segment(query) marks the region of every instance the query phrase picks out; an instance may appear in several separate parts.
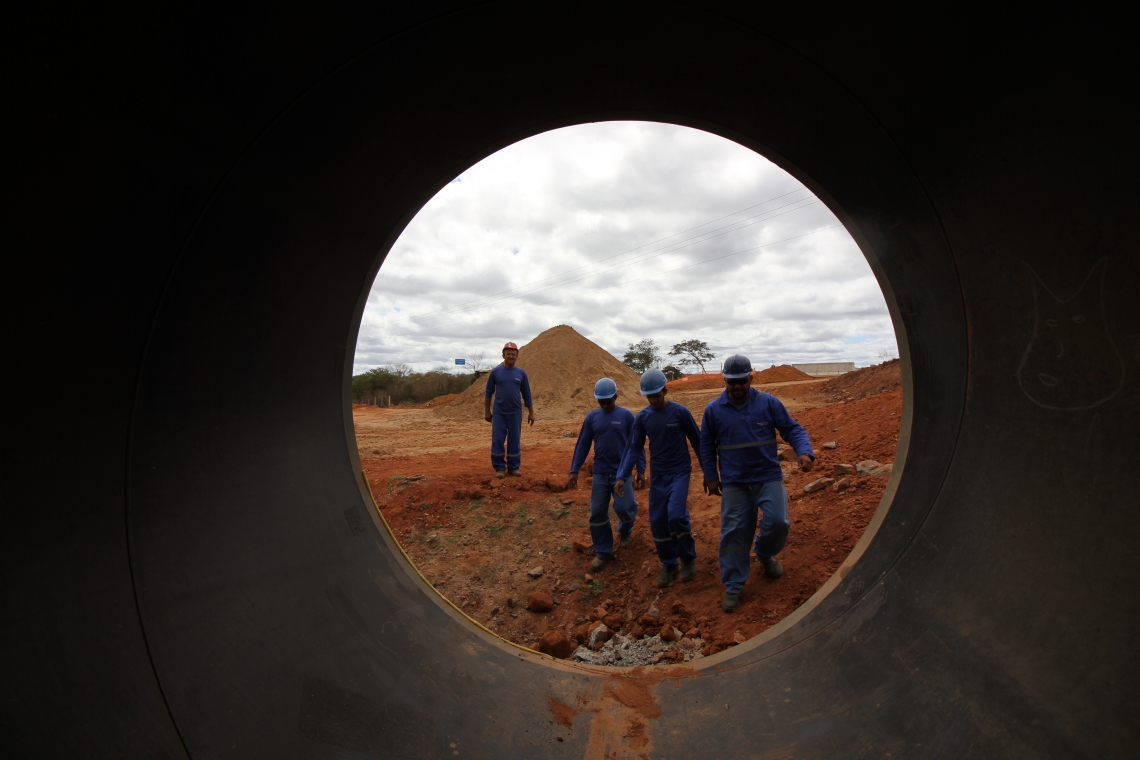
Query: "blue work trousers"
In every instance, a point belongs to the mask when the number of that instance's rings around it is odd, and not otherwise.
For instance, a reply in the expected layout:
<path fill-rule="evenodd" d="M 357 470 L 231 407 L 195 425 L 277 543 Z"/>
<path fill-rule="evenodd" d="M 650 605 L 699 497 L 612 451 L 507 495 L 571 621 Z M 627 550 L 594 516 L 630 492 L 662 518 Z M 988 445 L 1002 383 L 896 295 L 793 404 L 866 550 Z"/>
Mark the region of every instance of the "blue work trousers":
<path fill-rule="evenodd" d="M 753 547 L 758 559 L 763 563 L 767 563 L 784 548 L 790 528 L 787 495 L 782 481 L 776 480 L 763 483 L 723 485 L 719 558 L 722 583 L 728 593 L 740 593 L 749 575 L 749 548 Z M 759 536 L 757 532 L 758 513 L 762 514 Z"/>
<path fill-rule="evenodd" d="M 609 507 L 611 495 L 613 499 L 613 509 L 619 520 L 619 534 L 624 537 L 629 535 L 632 531 L 638 508 L 632 482 L 625 484 L 625 497 L 619 497 L 612 492 L 617 475 L 605 475 L 594 473 L 591 494 L 591 509 L 589 523 L 590 532 L 595 552 L 598 556 L 605 557 L 613 554 L 613 534 L 609 514 Z"/>
<path fill-rule="evenodd" d="M 667 567 L 676 566 L 679 558 L 688 561 L 696 558 L 696 547 L 691 532 L 691 525 L 687 502 L 691 472 L 670 474 L 651 474 L 649 494 L 649 510 L 650 528 L 660 561 Z"/>
<path fill-rule="evenodd" d="M 521 461 L 521 445 L 520 441 L 522 421 L 522 413 L 502 413 L 494 411 L 492 417 L 491 461 L 495 470 L 500 471 L 505 469 L 514 470 L 520 469 Z"/>

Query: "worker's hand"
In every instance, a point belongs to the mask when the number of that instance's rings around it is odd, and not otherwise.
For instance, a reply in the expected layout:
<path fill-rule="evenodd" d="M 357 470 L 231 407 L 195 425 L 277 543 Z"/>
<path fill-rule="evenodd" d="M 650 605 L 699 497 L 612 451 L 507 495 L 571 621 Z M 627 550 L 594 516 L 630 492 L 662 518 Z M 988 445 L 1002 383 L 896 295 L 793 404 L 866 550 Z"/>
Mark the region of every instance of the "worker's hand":
<path fill-rule="evenodd" d="M 810 472 L 814 465 L 812 458 L 806 454 L 802 454 L 798 456 L 798 461 L 801 471 L 806 472 Z"/>
<path fill-rule="evenodd" d="M 625 482 L 622 480 L 617 480 L 614 485 L 614 493 L 620 498 L 624 498 L 625 494 Z"/>
<path fill-rule="evenodd" d="M 646 486 L 646 480 L 643 474 L 639 473 L 635 473 L 633 479 L 633 486 L 635 490 L 642 489 Z"/>
<path fill-rule="evenodd" d="M 713 480 L 715 481 L 704 480 L 703 483 L 705 493 L 710 496 L 722 496 L 722 489 L 720 481 Z"/>
<path fill-rule="evenodd" d="M 492 422 L 493 416 L 491 412 L 486 410 L 485 415 L 485 419 L 488 423 Z"/>
<path fill-rule="evenodd" d="M 528 424 L 532 427 L 535 421 L 535 416 L 533 408 L 529 410 L 528 417 Z"/>
<path fill-rule="evenodd" d="M 573 473 L 569 475 L 566 487 L 567 490 L 572 489 L 576 489 L 578 485 L 578 473 Z"/>

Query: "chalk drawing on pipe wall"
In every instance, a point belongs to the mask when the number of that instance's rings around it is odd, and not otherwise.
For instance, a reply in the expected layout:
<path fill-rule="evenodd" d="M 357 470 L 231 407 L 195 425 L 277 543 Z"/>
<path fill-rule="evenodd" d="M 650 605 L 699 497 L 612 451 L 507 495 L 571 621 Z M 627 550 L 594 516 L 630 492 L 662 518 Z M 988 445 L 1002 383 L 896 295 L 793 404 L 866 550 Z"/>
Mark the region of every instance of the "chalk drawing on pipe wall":
<path fill-rule="evenodd" d="M 1123 358 L 1109 333 L 1105 310 L 1104 290 L 1108 261 L 1106 256 L 1096 263 L 1073 294 L 1063 300 L 1052 292 L 1027 262 L 1023 262 L 1030 273 L 1034 300 L 1034 323 L 1032 335 L 1017 370 L 1018 383 L 1026 396 L 1037 405 L 1050 410 L 1078 410 L 1094 408 L 1113 398 L 1122 388 L 1125 374 Z"/>

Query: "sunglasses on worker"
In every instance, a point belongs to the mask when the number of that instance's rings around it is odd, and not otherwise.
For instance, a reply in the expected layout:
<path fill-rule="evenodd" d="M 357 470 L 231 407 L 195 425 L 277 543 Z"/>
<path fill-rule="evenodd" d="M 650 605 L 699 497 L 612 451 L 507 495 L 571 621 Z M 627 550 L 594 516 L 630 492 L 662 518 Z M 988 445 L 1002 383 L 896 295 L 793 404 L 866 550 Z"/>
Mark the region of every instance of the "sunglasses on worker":
<path fill-rule="evenodd" d="M 728 385 L 735 386 L 748 384 L 750 381 L 750 376 L 746 376 L 741 378 L 726 378 L 726 382 Z"/>

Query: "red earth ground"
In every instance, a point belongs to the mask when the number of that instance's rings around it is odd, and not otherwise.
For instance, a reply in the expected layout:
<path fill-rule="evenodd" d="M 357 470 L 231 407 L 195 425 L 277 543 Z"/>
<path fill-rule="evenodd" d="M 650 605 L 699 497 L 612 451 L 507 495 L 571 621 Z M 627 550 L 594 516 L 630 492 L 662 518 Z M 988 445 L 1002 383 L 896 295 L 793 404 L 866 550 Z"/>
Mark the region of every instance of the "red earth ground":
<path fill-rule="evenodd" d="M 588 568 L 590 557 L 578 550 L 591 545 L 587 525 L 590 485 L 585 468 L 576 490 L 563 491 L 578 428 L 570 422 L 541 422 L 523 431 L 522 476 L 495 481 L 489 459 L 489 425 L 480 419 L 467 422 L 433 416 L 428 409 L 353 407 L 363 469 L 378 506 L 395 537 L 427 581 L 468 615 L 507 640 L 533 649 L 546 630 L 557 627 L 572 635 L 578 624 L 607 615 L 628 633 L 651 606 L 684 632 L 697 628 L 708 653 L 754 636 L 778 622 L 811 596 L 833 574 L 857 542 L 878 506 L 888 478 L 852 476 L 853 487 L 844 493 L 827 489 L 806 494 L 803 485 L 833 473 L 833 465 L 874 459 L 884 464 L 894 461 L 902 402 L 901 387 L 847 402 L 831 403 L 834 380 L 776 384 L 761 389 L 779 396 L 810 435 L 818 459 L 810 475 L 785 462 L 792 530 L 781 558 L 786 575 L 775 581 L 763 577 L 755 560 L 740 610 L 724 614 L 717 558 L 720 499 L 703 495 L 699 468 L 694 470 L 689 503 L 698 555 L 698 576 L 691 582 L 657 589 L 658 563 L 647 528 L 647 491 L 636 491 L 640 507 L 631 548 L 617 550 L 614 561 L 595 575 Z M 669 398 L 687 404 L 698 419 L 716 390 L 671 393 Z M 547 614 L 527 611 L 527 595 L 537 590 L 553 596 L 556 606 Z M 535 567 L 543 568 L 540 578 L 527 575 Z M 835 441 L 836 449 L 822 448 L 827 441 Z"/>

